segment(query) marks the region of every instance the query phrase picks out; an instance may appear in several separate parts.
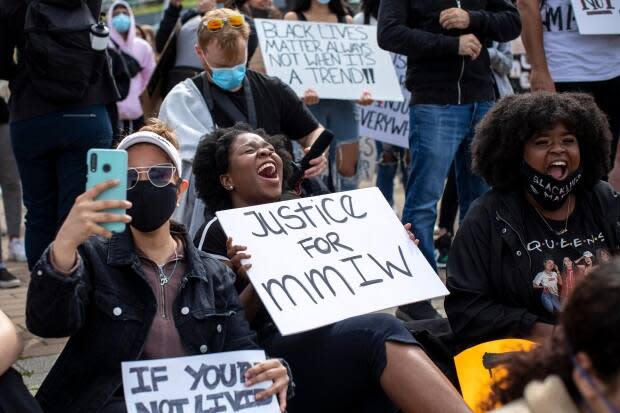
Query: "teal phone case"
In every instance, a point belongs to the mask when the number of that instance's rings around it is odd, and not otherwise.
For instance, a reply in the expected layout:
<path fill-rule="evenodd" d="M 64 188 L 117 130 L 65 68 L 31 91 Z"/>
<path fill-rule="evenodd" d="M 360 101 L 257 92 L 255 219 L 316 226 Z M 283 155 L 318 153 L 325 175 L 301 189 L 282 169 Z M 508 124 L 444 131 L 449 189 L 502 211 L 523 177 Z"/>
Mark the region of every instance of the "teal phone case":
<path fill-rule="evenodd" d="M 107 189 L 96 198 L 98 200 L 126 200 L 127 196 L 127 152 L 123 150 L 99 149 L 90 149 L 87 154 L 87 190 L 103 182 L 114 179 L 119 180 L 119 184 L 112 188 Z M 118 233 L 124 231 L 126 226 L 124 222 L 110 222 L 99 224 L 110 231 Z M 101 211 L 117 214 L 125 214 L 125 209 L 110 209 Z"/>

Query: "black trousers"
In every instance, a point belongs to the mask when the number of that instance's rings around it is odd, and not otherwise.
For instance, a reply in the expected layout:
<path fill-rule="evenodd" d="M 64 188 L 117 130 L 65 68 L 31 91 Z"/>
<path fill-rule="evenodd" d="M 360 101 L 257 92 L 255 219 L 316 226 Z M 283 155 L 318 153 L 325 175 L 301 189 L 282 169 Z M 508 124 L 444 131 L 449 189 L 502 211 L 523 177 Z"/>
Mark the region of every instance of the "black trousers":
<path fill-rule="evenodd" d="M 37 402 L 27 389 L 23 382 L 21 375 L 12 368 L 11 368 L 0 377 L 0 413 L 43 413 L 43 411 Z"/>
<path fill-rule="evenodd" d="M 620 76 L 608 80 L 588 82 L 559 82 L 555 84 L 557 92 L 581 92 L 591 94 L 594 98 L 596 103 L 603 112 L 605 112 L 608 118 L 612 134 L 611 155 L 611 165 L 613 168 L 620 132 L 620 104 L 619 100 L 620 92 Z"/>

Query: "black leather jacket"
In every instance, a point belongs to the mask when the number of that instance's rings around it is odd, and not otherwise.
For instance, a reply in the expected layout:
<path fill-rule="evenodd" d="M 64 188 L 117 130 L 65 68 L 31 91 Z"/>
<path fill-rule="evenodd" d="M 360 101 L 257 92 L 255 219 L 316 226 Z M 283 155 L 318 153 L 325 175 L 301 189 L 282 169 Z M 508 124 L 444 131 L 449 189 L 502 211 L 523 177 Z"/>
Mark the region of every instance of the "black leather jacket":
<path fill-rule="evenodd" d="M 36 397 L 46 413 L 61 412 L 97 412 L 121 386 L 121 361 L 139 360 L 151 324 L 157 310 L 156 299 L 146 281 L 129 230 L 108 240 L 93 237 L 79 248 L 80 262 L 75 272 L 68 276 L 56 273 L 49 260 L 49 251 L 45 252 L 34 268 L 28 293 L 26 314 L 28 330 L 42 337 L 70 337 L 69 341 L 39 390 Z M 255 343 L 255 334 L 250 330 L 232 283 L 234 276 L 227 267 L 196 249 L 186 233 L 172 231 L 185 238 L 187 268 L 179 294 L 174 304 L 174 320 L 188 355 L 259 348 Z"/>
<path fill-rule="evenodd" d="M 501 192 L 493 190 L 474 201 L 456 235 L 450 251 L 450 259 L 448 264 L 447 287 L 450 293 L 445 300 L 445 308 L 454 335 L 458 342 L 457 350 L 486 341 L 509 337 L 528 337 L 535 322 L 554 323 L 550 315 L 535 314 L 528 309 L 536 307 L 532 303 L 539 301 L 531 286 L 533 270 L 532 260 L 525 244 L 525 224 L 521 210 L 526 202 L 521 194 L 514 192 Z M 601 182 L 579 194 L 577 199 L 590 213 L 603 233 L 609 251 L 614 255 L 620 254 L 620 195 L 605 182 Z"/>

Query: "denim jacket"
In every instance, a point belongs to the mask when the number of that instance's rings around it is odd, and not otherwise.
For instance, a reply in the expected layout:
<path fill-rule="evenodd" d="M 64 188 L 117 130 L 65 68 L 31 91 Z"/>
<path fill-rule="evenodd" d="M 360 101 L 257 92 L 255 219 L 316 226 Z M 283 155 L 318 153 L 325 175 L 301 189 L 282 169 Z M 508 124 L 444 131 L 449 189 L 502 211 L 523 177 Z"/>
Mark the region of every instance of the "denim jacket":
<path fill-rule="evenodd" d="M 93 237 L 79 248 L 79 262 L 76 270 L 70 275 L 63 275 L 55 271 L 49 259 L 49 248 L 33 268 L 28 292 L 26 313 L 28 330 L 41 337 L 70 337 L 69 341 L 43 383 L 36 397 L 45 412 L 98 412 L 122 385 L 121 374 L 121 362 L 139 359 L 153 319 L 157 311 L 156 299 L 146 280 L 129 230 L 108 240 Z M 234 277 L 228 268 L 195 248 L 185 232 L 174 227 L 171 232 L 185 239 L 187 266 L 179 294 L 174 304 L 174 320 L 187 354 L 192 355 L 259 348 L 255 343 L 255 335 L 250 329 L 231 281 Z"/>

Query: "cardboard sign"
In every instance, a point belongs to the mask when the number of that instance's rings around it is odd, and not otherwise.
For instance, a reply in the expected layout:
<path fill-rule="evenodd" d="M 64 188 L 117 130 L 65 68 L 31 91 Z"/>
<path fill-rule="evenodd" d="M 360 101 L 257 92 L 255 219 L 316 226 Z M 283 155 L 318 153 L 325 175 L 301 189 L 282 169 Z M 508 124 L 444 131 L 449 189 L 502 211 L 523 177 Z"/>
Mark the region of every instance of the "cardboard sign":
<path fill-rule="evenodd" d="M 377 42 L 376 27 L 362 25 L 255 19 L 256 28 L 263 57 L 268 74 L 279 78 L 288 85 L 301 97 L 308 88 L 314 89 L 322 99 L 358 100 L 365 91 L 370 92 L 375 100 L 403 101 L 403 97 L 391 61 L 389 53 L 379 48 Z"/>
<path fill-rule="evenodd" d="M 390 144 L 405 148 L 409 148 L 409 108 L 411 96 L 405 85 L 406 78 L 407 60 L 405 56 L 396 54 L 392 54 L 392 60 L 400 85 L 404 101 L 400 102 L 388 101 L 378 101 L 369 106 L 359 106 L 360 110 L 360 135 Z"/>
<path fill-rule="evenodd" d="M 290 335 L 330 324 L 351 317 L 370 313 L 404 304 L 447 295 L 448 291 L 417 247 L 409 238 L 394 212 L 378 189 L 374 187 L 352 191 L 217 212 L 217 216 L 227 235 L 233 238 L 234 245 L 246 245 L 252 266 L 248 274 L 253 285 L 283 336 Z"/>
<path fill-rule="evenodd" d="M 249 387 L 245 385 L 245 372 L 255 364 L 265 360 L 265 353 L 261 350 L 209 354 L 205 355 L 164 359 L 127 362 L 122 362 L 122 375 L 125 399 L 128 413 L 161 413 L 228 412 L 279 413 L 277 397 L 256 401 L 254 396 L 271 386 L 273 382 L 262 382 Z"/>
<path fill-rule="evenodd" d="M 572 6 L 575 16 L 580 34 L 585 35 L 620 34 L 620 0 L 572 0 Z"/>
<path fill-rule="evenodd" d="M 476 413 L 485 411 L 479 405 L 489 399 L 491 386 L 495 381 L 505 377 L 506 370 L 502 368 L 502 359 L 514 352 L 528 352 L 536 345 L 532 341 L 520 339 L 503 339 L 479 344 L 460 353 L 454 359 L 460 386 L 463 397 L 468 406 Z"/>

